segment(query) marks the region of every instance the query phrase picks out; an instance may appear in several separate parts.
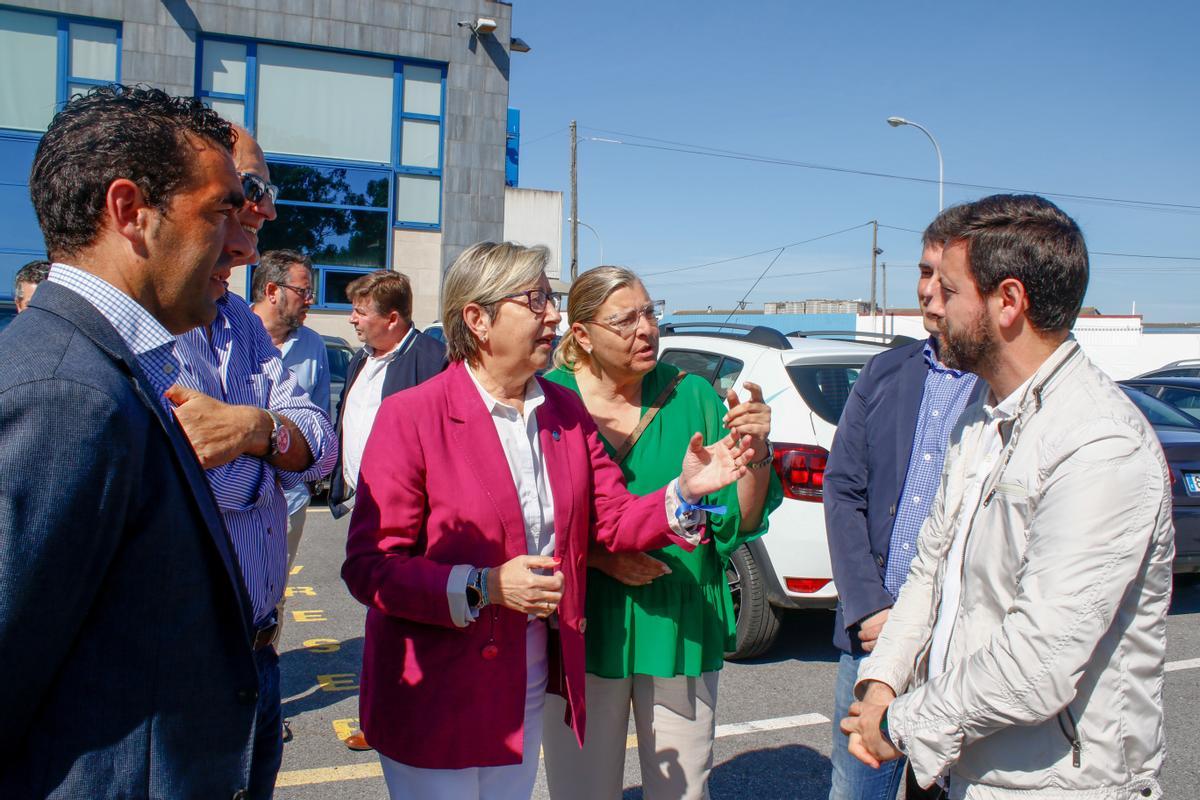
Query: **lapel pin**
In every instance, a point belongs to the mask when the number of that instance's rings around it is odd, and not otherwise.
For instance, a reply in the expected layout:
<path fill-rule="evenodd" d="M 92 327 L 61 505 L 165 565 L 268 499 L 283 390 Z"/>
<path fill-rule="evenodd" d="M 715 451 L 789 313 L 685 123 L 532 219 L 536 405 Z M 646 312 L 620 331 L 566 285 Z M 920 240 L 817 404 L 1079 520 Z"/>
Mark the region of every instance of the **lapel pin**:
<path fill-rule="evenodd" d="M 553 432 L 552 430 L 552 438 L 557 442 L 560 438 L 560 433 L 558 430 L 554 430 Z"/>

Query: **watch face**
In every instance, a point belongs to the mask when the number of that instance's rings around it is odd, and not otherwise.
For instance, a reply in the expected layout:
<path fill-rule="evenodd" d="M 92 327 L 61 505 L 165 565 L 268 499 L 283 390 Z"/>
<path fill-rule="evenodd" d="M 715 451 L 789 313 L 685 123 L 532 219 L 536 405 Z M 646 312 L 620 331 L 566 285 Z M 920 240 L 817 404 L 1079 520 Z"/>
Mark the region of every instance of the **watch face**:
<path fill-rule="evenodd" d="M 482 599 L 479 591 L 475 586 L 468 584 L 466 587 L 466 598 L 469 606 L 474 609 L 478 607 Z"/>
<path fill-rule="evenodd" d="M 276 431 L 276 449 L 278 453 L 284 453 L 288 452 L 290 445 L 290 431 L 287 426 L 281 424 Z"/>

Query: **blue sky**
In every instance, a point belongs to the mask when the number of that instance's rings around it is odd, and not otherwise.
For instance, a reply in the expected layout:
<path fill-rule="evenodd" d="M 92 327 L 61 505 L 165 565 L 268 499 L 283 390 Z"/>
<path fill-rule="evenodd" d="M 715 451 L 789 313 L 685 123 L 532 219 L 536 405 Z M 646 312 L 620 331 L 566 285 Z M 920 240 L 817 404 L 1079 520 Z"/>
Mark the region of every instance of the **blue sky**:
<path fill-rule="evenodd" d="M 715 149 L 789 161 L 936 180 L 938 167 L 932 145 L 917 128 L 887 126 L 886 117 L 903 116 L 927 127 L 942 145 L 946 181 L 1189 206 L 1147 206 L 1051 197 L 1081 224 L 1094 255 L 1087 302 L 1107 313 L 1143 313 L 1149 321 L 1200 321 L 1200 48 L 1200 3 L 1184 0 L 1149 2 L 806 2 L 619 0 L 592 3 L 515 0 L 512 32 L 532 45 L 532 53 L 513 53 L 509 102 L 522 113 L 521 186 L 569 190 L 567 123 L 579 120 L 579 218 L 599 231 L 605 261 L 631 267 L 645 276 L 652 296 L 668 301 L 668 308 L 728 306 L 743 296 L 783 246 L 876 220 L 888 273 L 890 306 L 914 306 L 919 234 L 937 212 L 937 184 L 682 153 L 652 147 Z M 871 229 L 864 227 L 785 250 L 747 299 L 752 308 L 768 300 L 869 296 Z M 580 228 L 580 268 L 600 263 L 596 236 Z M 991 190 L 946 185 L 946 205 L 990 194 Z M 714 266 L 654 274 L 761 251 L 770 251 Z"/>

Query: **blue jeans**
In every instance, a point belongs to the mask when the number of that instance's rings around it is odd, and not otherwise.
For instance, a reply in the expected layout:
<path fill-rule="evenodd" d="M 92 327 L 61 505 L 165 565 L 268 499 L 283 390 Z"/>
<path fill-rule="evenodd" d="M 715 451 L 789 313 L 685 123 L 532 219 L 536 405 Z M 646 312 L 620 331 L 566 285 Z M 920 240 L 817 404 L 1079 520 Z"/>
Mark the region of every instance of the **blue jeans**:
<path fill-rule="evenodd" d="M 895 800 L 904 774 L 906 759 L 901 758 L 884 764 L 878 769 L 874 769 L 861 762 L 848 752 L 848 737 L 840 730 L 840 721 L 849 715 L 849 707 L 855 700 L 853 691 L 860 661 L 865 657 L 842 653 L 839 663 L 835 689 L 835 712 L 833 722 L 833 743 L 831 757 L 833 770 L 830 800 Z"/>
<path fill-rule="evenodd" d="M 248 789 L 249 800 L 271 800 L 277 776 L 281 766 L 283 745 L 282 734 L 279 658 L 273 646 L 268 645 L 255 651 L 254 656 L 259 681 L 253 746 Z"/>

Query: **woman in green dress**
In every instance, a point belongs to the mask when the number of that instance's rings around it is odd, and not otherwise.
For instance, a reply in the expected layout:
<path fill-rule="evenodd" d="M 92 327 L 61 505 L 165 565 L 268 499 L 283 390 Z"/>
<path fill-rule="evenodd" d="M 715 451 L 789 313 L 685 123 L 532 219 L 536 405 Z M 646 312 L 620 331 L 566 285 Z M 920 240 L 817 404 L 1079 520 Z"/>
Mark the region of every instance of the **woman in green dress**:
<path fill-rule="evenodd" d="M 712 759 L 718 676 L 725 652 L 734 644 L 735 622 L 724 566 L 732 550 L 765 532 L 769 512 L 781 502 L 781 490 L 770 464 L 770 410 L 756 385 L 746 384 L 750 399 L 741 403 L 733 391 L 724 400 L 706 380 L 657 361 L 658 331 L 653 304 L 636 274 L 618 267 L 598 267 L 578 277 L 567 301 L 571 327 L 555 353 L 555 369 L 543 377 L 578 392 L 597 425 L 610 455 L 619 462 L 630 490 L 638 495 L 657 490 L 676 476 L 680 457 L 694 431 L 703 431 L 706 445 L 735 433 L 752 436 L 754 453 L 765 453 L 738 483 L 707 499 L 709 510 L 707 541 L 690 554 L 675 546 L 648 554 L 589 553 L 586 617 L 588 719 L 582 749 L 563 720 L 565 709 L 552 695 L 547 701 L 544 746 L 550 796 L 555 800 L 619 800 L 622 794 L 629 711 L 633 707 L 645 798 L 652 800 L 707 798 Z"/>

